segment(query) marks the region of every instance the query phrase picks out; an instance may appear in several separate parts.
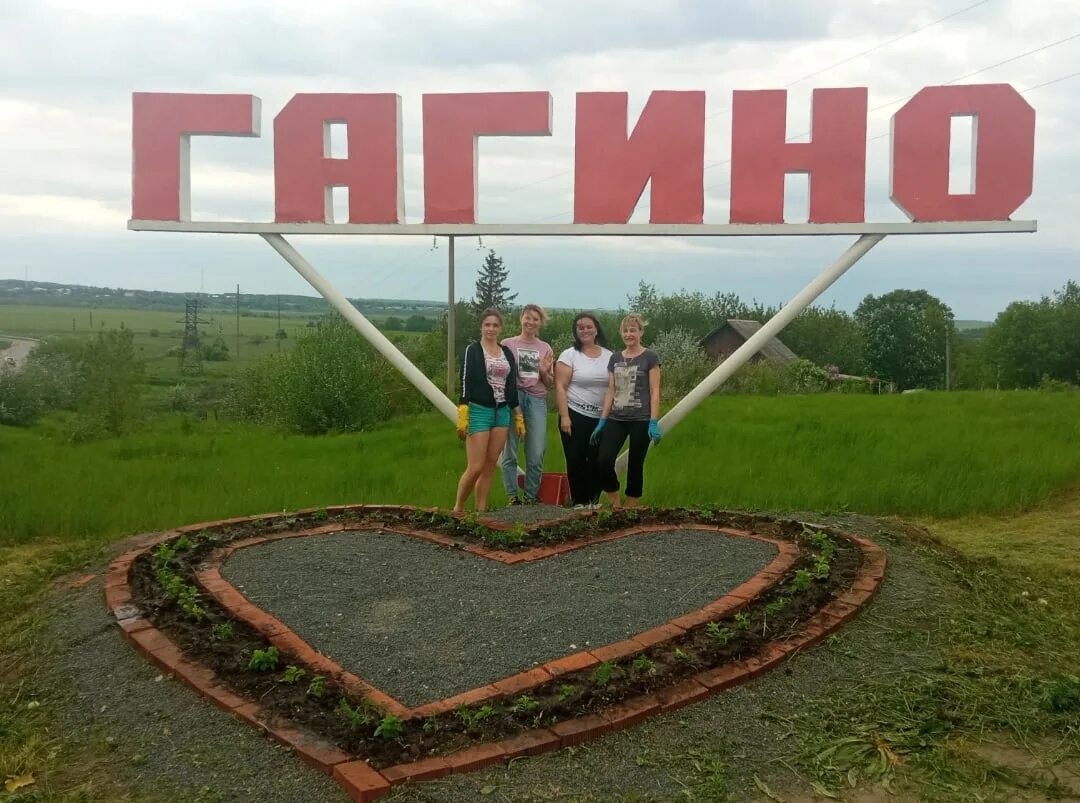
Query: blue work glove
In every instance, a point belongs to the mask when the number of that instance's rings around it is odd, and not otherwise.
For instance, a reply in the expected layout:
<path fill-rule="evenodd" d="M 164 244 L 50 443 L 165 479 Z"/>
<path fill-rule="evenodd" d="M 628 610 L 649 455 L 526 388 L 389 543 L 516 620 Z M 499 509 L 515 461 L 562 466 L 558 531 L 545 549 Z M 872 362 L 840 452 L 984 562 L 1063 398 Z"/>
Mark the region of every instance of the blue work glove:
<path fill-rule="evenodd" d="M 594 446 L 598 444 L 601 436 L 601 433 L 606 423 L 606 418 L 601 418 L 590 436 L 589 441 L 590 445 Z"/>
<path fill-rule="evenodd" d="M 656 419 L 650 419 L 648 427 L 648 435 L 654 444 L 658 444 L 662 437 L 662 432 L 659 423 Z"/>

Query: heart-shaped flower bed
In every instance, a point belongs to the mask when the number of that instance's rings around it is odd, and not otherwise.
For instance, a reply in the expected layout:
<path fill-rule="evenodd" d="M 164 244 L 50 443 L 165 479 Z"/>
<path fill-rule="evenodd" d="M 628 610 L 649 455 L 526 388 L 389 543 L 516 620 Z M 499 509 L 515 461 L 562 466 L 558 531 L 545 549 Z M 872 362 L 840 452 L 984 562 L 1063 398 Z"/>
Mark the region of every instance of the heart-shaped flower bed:
<path fill-rule="evenodd" d="M 125 635 L 154 661 L 236 714 L 296 748 L 305 759 L 332 772 L 355 799 L 372 799 L 400 781 L 425 779 L 584 741 L 756 676 L 797 650 L 811 646 L 848 618 L 872 595 L 884 574 L 885 555 L 870 542 L 822 526 L 707 510 L 648 509 L 580 514 L 527 527 L 404 507 L 355 506 L 230 520 L 186 527 L 153 538 L 112 564 L 105 591 Z M 524 633 L 501 643 L 516 646 L 475 674 L 447 659 L 441 676 L 420 686 L 397 683 L 392 662 L 379 655 L 372 626 L 400 638 L 390 588 L 414 588 L 444 574 L 451 585 L 428 592 L 435 615 L 458 615 L 476 639 L 491 638 L 479 608 L 462 614 L 432 604 L 451 597 L 470 577 L 511 584 L 543 588 L 551 573 L 565 573 L 575 588 L 602 563 L 602 550 L 576 551 L 617 539 L 619 548 L 650 567 L 622 594 L 640 597 L 633 612 L 613 594 L 553 592 L 580 601 L 549 600 L 537 617 L 534 603 Z M 416 577 L 385 558 L 364 568 L 366 550 L 387 548 L 389 538 L 378 531 L 443 546 L 420 558 L 428 574 Z M 674 539 L 684 539 L 706 569 L 699 578 L 684 565 L 672 577 L 661 564 Z M 294 569 L 307 560 L 303 583 L 274 583 L 274 563 Z M 221 575 L 222 562 L 244 548 L 224 569 L 281 618 L 255 605 Z M 616 640 L 568 654 L 567 626 L 576 641 Z M 356 605 L 348 614 L 324 609 L 334 599 Z M 338 583 L 353 587 L 366 580 L 371 590 L 344 596 Z M 432 572 L 439 552 L 461 564 Z M 432 648 L 458 659 L 453 639 Z M 432 548 L 391 537 L 403 549 Z M 460 598 L 483 601 L 483 586 Z M 335 533 L 319 541 L 284 540 Z M 680 590 L 665 597 L 664 582 Z M 347 669 L 326 655 L 342 657 Z"/>

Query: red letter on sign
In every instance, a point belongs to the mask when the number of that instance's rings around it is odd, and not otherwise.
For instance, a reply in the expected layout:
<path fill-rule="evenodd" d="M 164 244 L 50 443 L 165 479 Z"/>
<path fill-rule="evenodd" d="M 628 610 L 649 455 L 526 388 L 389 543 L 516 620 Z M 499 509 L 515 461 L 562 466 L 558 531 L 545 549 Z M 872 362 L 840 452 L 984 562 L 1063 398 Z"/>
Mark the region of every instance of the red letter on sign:
<path fill-rule="evenodd" d="M 1034 109 L 1008 84 L 926 87 L 895 114 L 892 121 L 892 156 L 890 198 L 913 220 L 927 221 L 1005 220 L 1032 194 L 1035 117 Z M 975 116 L 973 144 L 973 193 L 949 195 L 949 153 L 952 116 Z"/>
<path fill-rule="evenodd" d="M 809 219 L 811 223 L 863 222 L 865 213 L 865 184 L 867 88 L 815 89 L 812 96 L 811 143 L 786 143 L 786 90 L 734 91 L 733 103 L 730 216 L 731 223 L 783 223 L 784 179 L 786 173 L 805 172 L 810 174 Z"/>
<path fill-rule="evenodd" d="M 489 135 L 551 135 L 551 97 L 549 92 L 499 92 L 491 93 L 424 94 L 423 99 L 423 134 L 425 223 L 474 223 L 476 215 L 477 136 Z"/>
<path fill-rule="evenodd" d="M 259 136 L 260 100 L 252 95 L 220 94 L 133 93 L 133 175 L 132 218 L 138 220 L 186 221 L 190 219 L 190 200 L 189 147 L 191 135 Z"/>
<path fill-rule="evenodd" d="M 349 187 L 349 223 L 400 223 L 405 214 L 401 179 L 400 98 L 395 94 L 343 94 L 299 94 L 293 97 L 277 116 L 274 123 L 275 192 L 275 221 L 280 222 L 333 222 L 332 186 Z M 330 158 L 330 123 L 343 123 L 347 126 L 348 157 L 343 159 Z"/>
<path fill-rule="evenodd" d="M 705 93 L 698 91 L 653 91 L 631 135 L 627 137 L 627 93 L 601 92 L 578 93 L 576 118 L 574 223 L 627 223 L 648 181 L 652 181 L 650 223 L 703 223 L 703 175 L 705 116 Z"/>

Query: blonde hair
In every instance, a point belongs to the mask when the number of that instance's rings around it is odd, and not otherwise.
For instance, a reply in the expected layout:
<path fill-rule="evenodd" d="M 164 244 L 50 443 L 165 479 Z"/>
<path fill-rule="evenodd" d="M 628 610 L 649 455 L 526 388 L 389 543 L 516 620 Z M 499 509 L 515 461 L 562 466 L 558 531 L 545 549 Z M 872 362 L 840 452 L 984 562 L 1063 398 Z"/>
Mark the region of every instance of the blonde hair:
<path fill-rule="evenodd" d="M 546 311 L 541 306 L 530 303 L 525 305 L 522 309 L 520 317 L 523 318 L 527 312 L 535 312 L 540 318 L 541 326 L 546 325 L 548 318 Z"/>
<path fill-rule="evenodd" d="M 633 326 L 643 332 L 646 325 L 644 320 L 639 314 L 631 313 L 623 318 L 620 323 L 620 330 L 625 327 L 629 326 Z"/>

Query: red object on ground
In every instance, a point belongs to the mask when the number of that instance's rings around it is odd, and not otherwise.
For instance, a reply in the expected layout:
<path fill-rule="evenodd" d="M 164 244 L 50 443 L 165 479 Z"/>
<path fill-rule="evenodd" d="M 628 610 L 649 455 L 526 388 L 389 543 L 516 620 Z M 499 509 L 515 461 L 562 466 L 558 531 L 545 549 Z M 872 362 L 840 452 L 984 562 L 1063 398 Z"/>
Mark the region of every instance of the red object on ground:
<path fill-rule="evenodd" d="M 570 498 L 570 493 L 568 479 L 566 473 L 550 473 L 546 472 L 542 474 L 539 495 L 539 501 L 545 504 L 557 506 L 564 506 Z M 518 488 L 524 488 L 524 474 L 518 474 Z"/>

